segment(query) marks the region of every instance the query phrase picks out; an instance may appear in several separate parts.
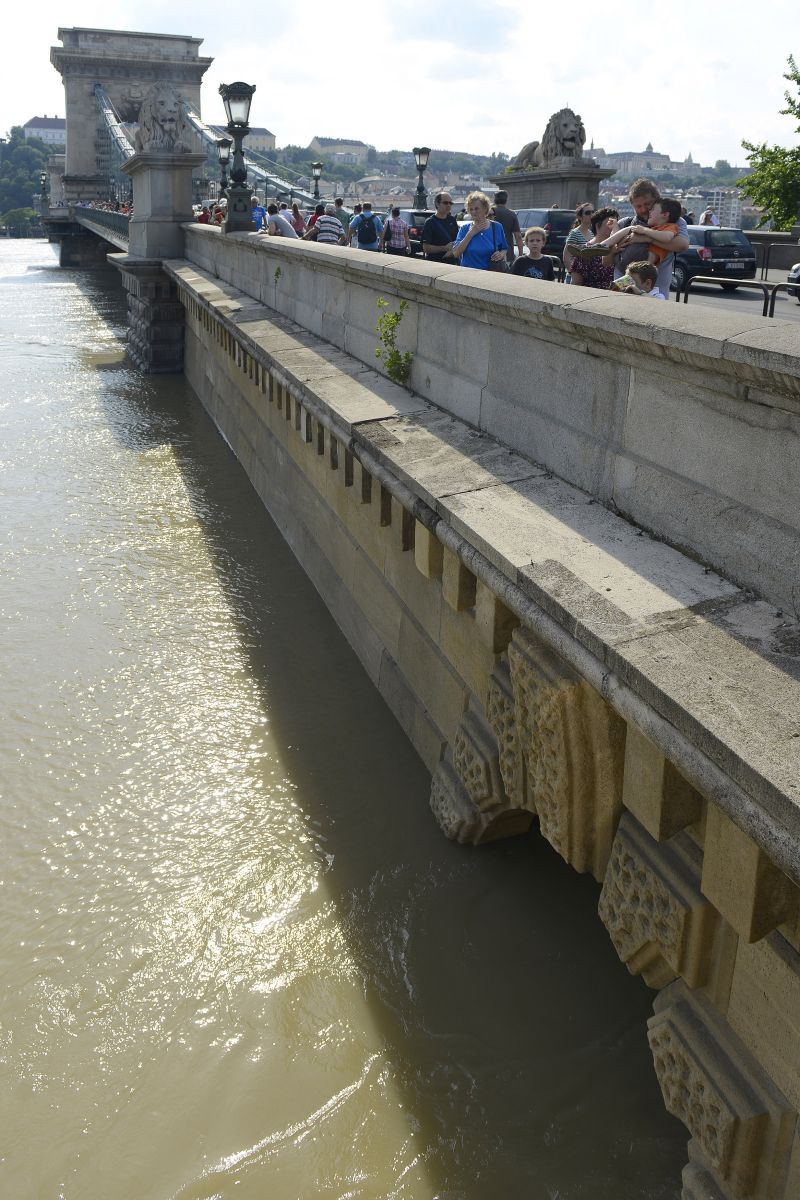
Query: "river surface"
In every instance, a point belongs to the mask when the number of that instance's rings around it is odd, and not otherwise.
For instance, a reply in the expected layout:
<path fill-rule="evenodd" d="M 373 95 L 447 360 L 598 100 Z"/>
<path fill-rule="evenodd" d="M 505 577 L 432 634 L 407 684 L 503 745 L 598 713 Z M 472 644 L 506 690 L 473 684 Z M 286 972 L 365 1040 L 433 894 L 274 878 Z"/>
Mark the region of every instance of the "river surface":
<path fill-rule="evenodd" d="M 537 835 L 475 850 L 444 840 L 426 807 L 430 780 L 183 379 L 140 377 L 123 358 L 124 304 L 115 273 L 63 271 L 45 242 L 0 241 L 0 480 L 0 685 L 0 1198 L 19 1200 L 677 1200 L 687 1133 L 664 1112 L 644 1034 L 653 995 L 619 963 L 596 914 L 597 886 L 569 870 Z"/>

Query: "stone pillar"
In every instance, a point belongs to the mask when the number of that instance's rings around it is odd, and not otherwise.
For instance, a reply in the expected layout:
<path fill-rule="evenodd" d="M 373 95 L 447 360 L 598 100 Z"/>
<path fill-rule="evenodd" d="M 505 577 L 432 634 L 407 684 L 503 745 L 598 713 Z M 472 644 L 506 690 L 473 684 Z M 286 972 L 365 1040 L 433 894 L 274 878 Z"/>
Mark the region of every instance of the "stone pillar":
<path fill-rule="evenodd" d="M 130 222 L 129 256 L 149 259 L 183 257 L 183 238 L 181 224 L 193 220 L 192 197 L 192 178 L 194 169 L 206 162 L 206 154 L 168 151 L 145 150 L 134 155 L 121 168 L 133 181 L 133 216 Z"/>
<path fill-rule="evenodd" d="M 108 256 L 122 273 L 123 284 L 128 294 L 129 354 L 138 368 L 147 373 L 181 372 L 183 368 L 183 337 L 184 311 L 177 299 L 175 287 L 161 268 L 163 259 L 183 257 L 182 224 L 192 220 L 192 172 L 206 161 L 204 154 L 186 152 L 175 146 L 169 150 L 145 147 L 123 165 L 123 171 L 133 179 L 133 214 L 129 227 L 129 254 Z"/>

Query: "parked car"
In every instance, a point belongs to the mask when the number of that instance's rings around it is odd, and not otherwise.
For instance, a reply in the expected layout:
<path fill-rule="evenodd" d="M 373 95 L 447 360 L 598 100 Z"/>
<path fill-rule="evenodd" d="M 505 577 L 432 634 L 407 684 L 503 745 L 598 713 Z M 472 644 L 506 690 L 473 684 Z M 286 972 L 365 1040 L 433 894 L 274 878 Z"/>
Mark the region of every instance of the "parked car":
<path fill-rule="evenodd" d="M 675 256 L 672 279 L 672 290 L 682 291 L 691 277 L 698 275 L 721 277 L 732 281 L 721 284 L 724 291 L 734 291 L 737 286 L 736 280 L 755 278 L 756 271 L 756 258 L 754 248 L 746 236 L 740 229 L 692 225 L 687 228 L 691 247 Z"/>
<path fill-rule="evenodd" d="M 422 229 L 428 217 L 435 215 L 435 209 L 415 210 L 400 208 L 400 217 L 409 224 L 409 237 L 412 255 L 421 254 L 422 250 Z M 391 208 L 384 213 L 378 214 L 383 224 L 392 216 Z"/>
<path fill-rule="evenodd" d="M 529 208 L 516 210 L 522 232 L 533 226 L 543 227 L 548 235 L 543 253 L 547 255 L 554 255 L 561 259 L 568 234 L 575 224 L 575 210 L 556 208 Z"/>
<path fill-rule="evenodd" d="M 787 282 L 791 284 L 797 284 L 798 286 L 788 290 L 787 294 L 796 298 L 798 303 L 800 303 L 800 262 L 793 265 L 789 272 Z"/>

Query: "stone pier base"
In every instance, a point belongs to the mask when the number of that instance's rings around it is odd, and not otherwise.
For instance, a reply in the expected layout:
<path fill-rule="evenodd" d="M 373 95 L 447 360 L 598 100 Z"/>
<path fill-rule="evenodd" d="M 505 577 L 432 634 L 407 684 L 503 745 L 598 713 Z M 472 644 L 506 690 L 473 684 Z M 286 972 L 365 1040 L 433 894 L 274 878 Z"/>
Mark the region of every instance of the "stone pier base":
<path fill-rule="evenodd" d="M 136 366 L 145 373 L 180 373 L 183 369 L 184 326 L 184 309 L 178 298 L 176 286 L 163 270 L 161 260 L 134 258 L 128 255 L 112 254 L 107 259 L 120 270 L 127 298 L 129 334 L 127 346 L 129 355 Z"/>
<path fill-rule="evenodd" d="M 105 266 L 108 260 L 109 252 L 114 250 L 113 245 L 92 233 L 82 232 L 62 236 L 56 239 L 60 242 L 59 253 L 59 265 L 63 268 L 85 269 Z"/>

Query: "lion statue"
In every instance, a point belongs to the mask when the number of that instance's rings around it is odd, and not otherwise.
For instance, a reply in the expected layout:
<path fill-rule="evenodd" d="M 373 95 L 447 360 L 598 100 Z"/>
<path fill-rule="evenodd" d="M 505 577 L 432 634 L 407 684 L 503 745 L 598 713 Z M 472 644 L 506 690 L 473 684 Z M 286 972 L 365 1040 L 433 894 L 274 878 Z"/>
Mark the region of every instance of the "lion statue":
<path fill-rule="evenodd" d="M 189 148 L 183 140 L 186 132 L 183 103 L 181 97 L 171 86 L 164 84 L 155 84 L 146 94 L 140 107 L 138 128 L 135 134 L 135 149 L 140 152 L 158 152 L 185 153 Z"/>
<path fill-rule="evenodd" d="M 524 146 L 512 165 L 512 170 L 523 170 L 542 166 L 556 159 L 565 157 L 582 158 L 586 136 L 582 118 L 567 107 L 553 114 L 549 120 L 541 142 L 533 141 Z"/>

